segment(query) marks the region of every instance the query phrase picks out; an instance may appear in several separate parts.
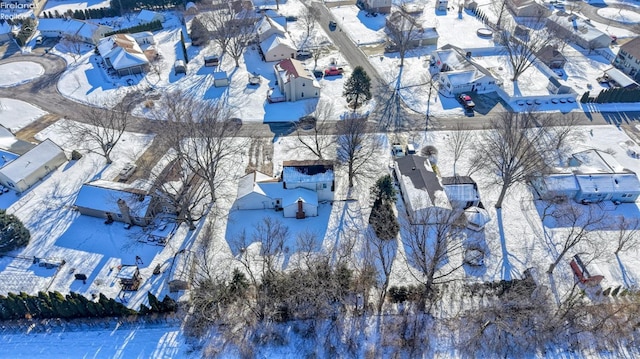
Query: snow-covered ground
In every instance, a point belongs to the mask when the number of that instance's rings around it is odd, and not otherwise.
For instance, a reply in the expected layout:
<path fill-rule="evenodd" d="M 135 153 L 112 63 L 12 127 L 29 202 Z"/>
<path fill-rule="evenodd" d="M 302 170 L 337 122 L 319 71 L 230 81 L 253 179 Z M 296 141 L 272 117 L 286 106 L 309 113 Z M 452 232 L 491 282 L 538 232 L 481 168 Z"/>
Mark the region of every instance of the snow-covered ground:
<path fill-rule="evenodd" d="M 633 11 L 624 9 L 614 8 L 602 8 L 597 11 L 598 15 L 608 18 L 612 20 L 624 23 L 633 24 L 640 23 L 640 13 Z"/>
<path fill-rule="evenodd" d="M 59 14 L 63 14 L 70 10 L 80 10 L 89 9 L 110 8 L 110 0 L 90 0 L 86 1 L 68 0 L 49 0 L 46 4 L 43 11 L 49 12 L 53 15 L 56 10 Z"/>
<path fill-rule="evenodd" d="M 0 87 L 10 87 L 28 82 L 44 74 L 44 68 L 39 64 L 27 61 L 21 61 L 17 62 L 13 62 L 0 65 Z"/>
<path fill-rule="evenodd" d="M 47 113 L 44 111 L 28 103 L 18 100 L 7 98 L 0 98 L 0 125 L 1 125 L 15 133 L 17 131 L 23 128 Z"/>
<path fill-rule="evenodd" d="M 55 327 L 44 332 L 31 331 L 27 333 L 6 331 L 0 334 L 3 344 L 3 357 L 44 359 L 49 358 L 111 358 L 115 359 L 138 358 L 184 358 L 189 356 L 188 346 L 184 344 L 184 336 L 178 324 L 132 325 L 99 325 L 77 324 L 74 328 L 72 324 L 65 330 L 59 330 Z"/>

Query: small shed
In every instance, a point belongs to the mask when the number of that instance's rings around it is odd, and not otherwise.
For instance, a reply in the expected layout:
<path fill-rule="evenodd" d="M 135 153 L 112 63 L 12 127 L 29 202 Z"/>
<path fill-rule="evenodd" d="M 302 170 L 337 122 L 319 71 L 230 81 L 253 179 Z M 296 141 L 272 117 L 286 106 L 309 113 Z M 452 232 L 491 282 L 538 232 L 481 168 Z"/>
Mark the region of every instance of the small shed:
<path fill-rule="evenodd" d="M 439 11 L 447 11 L 448 5 L 448 0 L 437 0 L 436 5 L 436 10 Z"/>
<path fill-rule="evenodd" d="M 318 197 L 316 193 L 310 190 L 301 188 L 285 191 L 282 202 L 283 208 L 283 213 L 285 218 L 292 218 L 303 219 L 307 217 L 318 215 Z"/>
<path fill-rule="evenodd" d="M 174 257 L 172 266 L 170 272 L 168 285 L 170 292 L 176 292 L 189 289 L 191 281 L 191 276 L 193 272 L 195 262 L 193 253 L 189 251 L 181 250 Z"/>
<path fill-rule="evenodd" d="M 174 71 L 176 75 L 182 73 L 182 74 L 186 74 L 186 66 L 184 61 L 182 60 L 176 60 L 174 64 Z"/>
<path fill-rule="evenodd" d="M 136 265 L 122 265 L 118 274 L 117 273 L 117 277 L 120 281 L 121 287 L 123 291 L 134 291 L 138 290 L 140 283 L 141 279 L 138 266 Z"/>
<path fill-rule="evenodd" d="M 204 57 L 204 63 L 205 67 L 215 67 L 219 65 L 219 56 L 217 55 L 210 55 Z"/>
<path fill-rule="evenodd" d="M 229 85 L 229 79 L 227 73 L 224 71 L 217 71 L 213 73 L 214 81 L 214 87 L 224 87 Z"/>

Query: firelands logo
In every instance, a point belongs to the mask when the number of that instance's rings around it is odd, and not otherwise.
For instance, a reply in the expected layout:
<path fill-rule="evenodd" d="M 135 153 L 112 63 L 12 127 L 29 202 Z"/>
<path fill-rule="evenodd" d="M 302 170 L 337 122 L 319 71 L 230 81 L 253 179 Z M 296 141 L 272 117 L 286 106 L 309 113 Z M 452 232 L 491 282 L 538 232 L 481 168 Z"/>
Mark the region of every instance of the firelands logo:
<path fill-rule="evenodd" d="M 36 8 L 35 4 L 31 3 L 26 4 L 18 3 L 0 2 L 0 20 L 15 20 L 28 17 L 27 12 L 29 10 L 33 10 Z"/>

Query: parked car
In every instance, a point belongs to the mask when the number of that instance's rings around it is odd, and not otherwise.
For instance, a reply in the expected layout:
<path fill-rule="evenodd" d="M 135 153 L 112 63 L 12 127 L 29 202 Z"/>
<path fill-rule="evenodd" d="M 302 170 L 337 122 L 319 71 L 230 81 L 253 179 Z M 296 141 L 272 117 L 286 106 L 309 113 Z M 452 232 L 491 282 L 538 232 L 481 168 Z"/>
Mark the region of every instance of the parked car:
<path fill-rule="evenodd" d="M 127 163 L 123 169 L 121 170 L 119 175 L 121 181 L 125 181 L 129 179 L 133 174 L 136 171 L 137 167 L 135 164 L 131 163 Z"/>
<path fill-rule="evenodd" d="M 337 76 L 343 74 L 344 71 L 342 67 L 341 67 L 332 66 L 324 70 L 324 75 L 327 76 Z"/>
<path fill-rule="evenodd" d="M 314 69 L 313 74 L 316 78 L 322 78 L 324 74 L 323 71 L 319 70 L 315 70 Z"/>
<path fill-rule="evenodd" d="M 458 97 L 459 100 L 464 107 L 468 109 L 471 109 L 475 107 L 475 104 L 469 95 L 465 94 L 460 94 Z"/>
<path fill-rule="evenodd" d="M 310 51 L 306 50 L 297 50 L 296 55 L 296 59 L 300 60 L 304 60 L 312 57 L 312 53 Z"/>
<path fill-rule="evenodd" d="M 401 144 L 396 142 L 392 144 L 392 155 L 395 157 L 404 157 L 405 155 L 404 149 L 403 148 Z"/>
<path fill-rule="evenodd" d="M 336 27 L 337 27 L 337 23 L 334 21 L 330 21 L 328 26 L 331 31 L 335 31 Z"/>

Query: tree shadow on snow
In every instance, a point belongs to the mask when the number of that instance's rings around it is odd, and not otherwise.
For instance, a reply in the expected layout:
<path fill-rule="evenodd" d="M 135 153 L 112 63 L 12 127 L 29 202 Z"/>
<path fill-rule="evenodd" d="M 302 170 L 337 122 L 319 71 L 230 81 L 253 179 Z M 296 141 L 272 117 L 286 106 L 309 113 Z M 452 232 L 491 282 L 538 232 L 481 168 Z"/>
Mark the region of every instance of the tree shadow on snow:
<path fill-rule="evenodd" d="M 504 226 L 502 212 L 502 208 L 496 208 L 496 213 L 499 232 L 501 248 L 502 256 L 500 268 L 501 272 L 501 280 L 509 281 L 518 276 L 517 270 L 513 267 L 510 260 L 516 257 L 509 253 L 506 244 L 506 238 L 504 230 Z"/>

